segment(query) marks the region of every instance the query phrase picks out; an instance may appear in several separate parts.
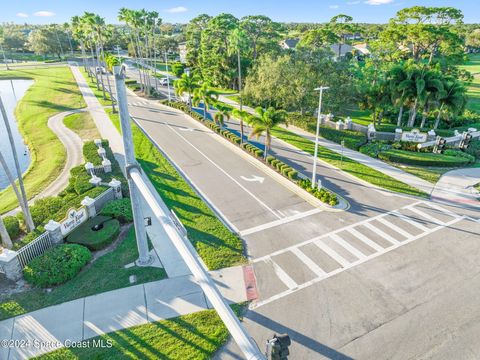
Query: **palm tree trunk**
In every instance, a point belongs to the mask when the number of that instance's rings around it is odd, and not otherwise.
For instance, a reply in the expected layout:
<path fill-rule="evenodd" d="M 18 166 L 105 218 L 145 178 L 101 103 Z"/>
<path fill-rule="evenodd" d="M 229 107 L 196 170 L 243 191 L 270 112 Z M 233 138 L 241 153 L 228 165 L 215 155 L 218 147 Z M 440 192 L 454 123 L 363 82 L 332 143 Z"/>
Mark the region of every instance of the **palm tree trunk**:
<path fill-rule="evenodd" d="M 438 128 L 440 121 L 441 113 L 444 105 L 443 103 L 440 107 L 437 117 L 434 124 L 434 129 L 436 130 Z"/>
<path fill-rule="evenodd" d="M 3 219 L 0 215 L 0 239 L 1 237 L 3 247 L 7 248 L 8 249 L 12 249 L 13 245 L 13 244 L 5 226 L 3 220 Z"/>
<path fill-rule="evenodd" d="M 399 114 L 397 120 L 397 127 L 401 127 L 402 120 L 404 107 L 402 104 L 399 111 Z"/>
<path fill-rule="evenodd" d="M 417 99 L 416 99 L 411 109 L 411 112 L 409 120 L 407 126 L 409 127 L 413 127 L 415 123 L 417 110 Z"/>
<path fill-rule="evenodd" d="M 97 66 L 99 67 L 102 90 L 103 97 L 104 101 L 106 98 L 104 81 L 103 76 L 103 67 L 101 63 L 99 47 L 97 42 L 95 45 L 97 57 Z"/>
<path fill-rule="evenodd" d="M 21 169 L 19 164 L 17 152 L 15 148 L 12 132 L 10 126 L 3 102 L 0 96 L 0 110 L 2 114 L 8 135 L 11 148 L 14 159 L 15 165 L 16 170 L 21 193 L 17 195 L 21 207 L 24 213 L 25 219 L 25 223 L 28 231 L 32 231 L 35 227 L 28 206 L 28 202 L 27 197 L 24 186 Z M 6 173 L 9 172 L 5 162 L 5 164 L 1 163 Z"/>
<path fill-rule="evenodd" d="M 239 100 L 239 108 L 241 112 L 243 109 L 242 85 L 242 81 L 241 64 L 240 49 L 237 49 L 237 53 L 238 71 L 238 80 Z M 240 143 L 243 144 L 244 134 L 244 128 L 243 121 L 244 120 L 240 119 L 240 127 L 241 137 L 240 135 L 241 140 Z"/>
<path fill-rule="evenodd" d="M 204 119 L 207 119 L 207 105 L 205 101 L 203 101 L 204 109 Z"/>

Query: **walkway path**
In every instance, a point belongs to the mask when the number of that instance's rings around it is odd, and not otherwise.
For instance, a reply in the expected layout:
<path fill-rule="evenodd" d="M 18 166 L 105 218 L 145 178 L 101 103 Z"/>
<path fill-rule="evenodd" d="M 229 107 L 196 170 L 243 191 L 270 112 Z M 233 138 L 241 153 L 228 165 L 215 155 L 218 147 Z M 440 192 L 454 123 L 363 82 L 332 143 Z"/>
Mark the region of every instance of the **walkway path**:
<path fill-rule="evenodd" d="M 476 208 L 480 208 L 480 193 L 473 186 L 480 182 L 480 168 L 465 168 L 450 171 L 442 175 L 442 176 L 437 183 L 432 193 L 432 199 L 441 202 L 455 203 L 459 205 Z"/>
<path fill-rule="evenodd" d="M 76 133 L 65 126 L 63 120 L 66 116 L 87 110 L 85 109 L 66 111 L 52 116 L 48 121 L 48 127 L 52 130 L 62 143 L 64 145 L 66 152 L 66 161 L 63 169 L 59 176 L 53 181 L 41 192 L 28 201 L 32 206 L 36 199 L 54 196 L 61 192 L 68 184 L 71 169 L 76 166 L 80 165 L 84 162 L 83 155 L 83 143 L 81 138 Z M 6 215 L 13 215 L 22 210 L 18 207 L 5 214 Z"/>
<path fill-rule="evenodd" d="M 347 148 L 343 148 L 338 144 L 320 137 L 319 140 L 319 145 L 329 149 L 338 153 L 343 153 L 344 156 L 352 159 L 364 165 L 368 166 L 393 178 L 427 193 L 430 194 L 433 189 L 434 185 L 424 180 L 379 160 Z M 315 135 L 295 126 L 289 125 L 288 130 L 313 142 L 315 139 Z M 228 104 L 236 108 L 239 108 L 239 104 L 225 96 L 219 96 L 219 100 Z M 243 105 L 243 109 L 248 112 L 253 113 L 254 109 Z"/>
<path fill-rule="evenodd" d="M 7 360 L 25 359 L 49 352 L 73 342 L 77 342 L 110 332 L 130 327 L 170 318 L 212 308 L 200 287 L 195 281 L 192 275 L 166 279 L 132 286 L 78 299 L 42 309 L 6 320 L 0 321 L 0 339 L 18 341 L 29 346 L 0 347 L 0 359 Z M 244 270 L 239 266 L 210 272 L 218 287 L 226 299 L 232 303 L 246 302 L 247 296 L 243 282 L 237 279 L 242 279 Z M 33 341 L 42 342 L 43 346 L 33 346 Z"/>

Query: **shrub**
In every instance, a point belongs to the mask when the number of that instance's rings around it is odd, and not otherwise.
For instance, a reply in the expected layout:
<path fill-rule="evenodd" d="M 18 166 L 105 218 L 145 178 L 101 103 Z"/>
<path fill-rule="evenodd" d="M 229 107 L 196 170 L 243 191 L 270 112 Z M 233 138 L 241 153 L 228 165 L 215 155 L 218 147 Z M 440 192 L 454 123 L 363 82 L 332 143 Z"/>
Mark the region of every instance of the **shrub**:
<path fill-rule="evenodd" d="M 44 230 L 42 227 L 38 227 L 33 230 L 23 237 L 20 241 L 14 242 L 14 250 L 17 250 L 34 240 L 44 232 Z"/>
<path fill-rule="evenodd" d="M 48 250 L 42 255 L 32 260 L 23 270 L 25 280 L 34 285 L 42 287 L 46 287 L 61 284 L 71 279 L 90 261 L 92 256 L 89 250 L 84 246 L 73 244 L 62 244 Z"/>
<path fill-rule="evenodd" d="M 382 160 L 398 163 L 412 165 L 440 167 L 454 167 L 463 166 L 469 163 L 470 160 L 464 157 L 455 156 L 451 156 L 443 154 L 425 153 L 413 152 L 391 149 L 379 153 L 378 157 Z"/>
<path fill-rule="evenodd" d="M 9 234 L 10 238 L 15 239 L 20 235 L 20 226 L 19 221 L 16 217 L 12 216 L 7 216 L 3 218 L 3 220 L 4 224 L 8 234 Z"/>
<path fill-rule="evenodd" d="M 98 216 L 87 221 L 78 227 L 67 237 L 66 241 L 69 243 L 73 243 L 83 245 L 94 251 L 102 249 L 109 245 L 112 241 L 116 239 L 120 230 L 120 224 L 118 220 L 105 216 Z M 103 227 L 96 231 L 92 229 L 96 225 L 103 225 Z"/>
<path fill-rule="evenodd" d="M 296 180 L 298 177 L 298 172 L 296 170 L 292 169 L 288 172 L 287 176 L 292 180 Z"/>
<path fill-rule="evenodd" d="M 460 150 L 459 150 L 448 149 L 443 152 L 444 155 L 458 157 L 462 158 L 467 159 L 469 163 L 474 163 L 475 161 L 475 157 L 472 155 L 467 153 Z"/>
<path fill-rule="evenodd" d="M 131 202 L 129 198 L 124 198 L 110 201 L 105 205 L 100 214 L 104 216 L 116 218 L 122 224 L 133 221 L 133 215 L 131 206 Z"/>
<path fill-rule="evenodd" d="M 64 204 L 64 200 L 59 197 L 45 197 L 47 198 L 36 199 L 34 205 L 30 207 L 30 211 L 35 225 L 37 226 L 43 223 L 51 218 L 53 214 L 54 214 L 60 210 Z"/>
<path fill-rule="evenodd" d="M 312 189 L 311 185 L 311 181 L 307 179 L 302 179 L 297 182 L 298 185 L 304 189 L 323 202 L 333 206 L 338 204 L 338 200 L 337 195 L 324 188 L 320 189 L 317 188 L 313 189 Z"/>
<path fill-rule="evenodd" d="M 377 157 L 379 152 L 387 150 L 392 147 L 390 145 L 380 142 L 372 142 L 361 146 L 359 150 L 362 153 L 375 158 Z"/>
<path fill-rule="evenodd" d="M 480 159 L 480 140 L 475 140 L 477 141 L 471 141 L 468 148 L 466 149 L 466 153 L 467 153 L 473 156 L 478 159 Z"/>
<path fill-rule="evenodd" d="M 271 165 L 272 161 L 276 160 L 274 159 L 276 158 L 270 155 L 268 157 L 267 155 L 266 162 Z"/>

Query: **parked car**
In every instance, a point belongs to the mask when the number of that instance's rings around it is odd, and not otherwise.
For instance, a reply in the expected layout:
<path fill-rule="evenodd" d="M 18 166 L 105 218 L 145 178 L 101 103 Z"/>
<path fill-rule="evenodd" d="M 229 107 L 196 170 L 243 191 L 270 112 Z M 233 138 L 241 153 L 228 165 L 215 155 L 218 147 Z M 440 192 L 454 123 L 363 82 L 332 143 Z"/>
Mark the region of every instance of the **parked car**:
<path fill-rule="evenodd" d="M 96 67 L 95 70 L 97 74 L 106 74 L 106 69 L 103 67 Z"/>
<path fill-rule="evenodd" d="M 166 78 L 162 78 L 159 80 L 159 84 L 163 86 L 167 86 L 169 82 L 171 86 L 173 84 L 172 79 L 169 79 L 165 77 Z"/>

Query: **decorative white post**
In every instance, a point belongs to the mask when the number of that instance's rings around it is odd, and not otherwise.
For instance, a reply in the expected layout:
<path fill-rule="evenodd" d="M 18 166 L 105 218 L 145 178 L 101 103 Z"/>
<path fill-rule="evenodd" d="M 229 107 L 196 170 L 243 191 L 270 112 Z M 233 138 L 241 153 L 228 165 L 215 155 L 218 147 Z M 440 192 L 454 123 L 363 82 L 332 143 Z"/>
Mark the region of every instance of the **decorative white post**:
<path fill-rule="evenodd" d="M 86 168 L 87 173 L 93 176 L 94 174 L 94 170 L 93 172 L 94 166 L 91 162 L 87 162 L 85 165 L 85 170 Z"/>
<path fill-rule="evenodd" d="M 106 173 L 110 173 L 112 170 L 111 161 L 107 158 L 106 158 L 102 160 L 102 164 L 104 172 Z"/>
<path fill-rule="evenodd" d="M 22 268 L 18 259 L 18 252 L 4 248 L 0 254 L 0 268 L 1 266 L 5 275 L 9 280 L 16 281 L 22 278 L 23 276 Z"/>
<path fill-rule="evenodd" d="M 52 241 L 55 245 L 63 243 L 63 236 L 61 230 L 61 224 L 53 220 L 50 220 L 44 227 L 45 229 L 49 234 Z"/>
<path fill-rule="evenodd" d="M 94 142 L 97 147 L 102 147 L 102 140 L 100 139 L 95 139 Z"/>
<path fill-rule="evenodd" d="M 436 134 L 434 130 L 433 129 L 427 132 L 427 141 L 432 141 L 436 139 Z"/>
<path fill-rule="evenodd" d="M 352 120 L 350 117 L 347 117 L 345 120 L 345 129 L 350 130 L 352 130 L 353 127 Z"/>
<path fill-rule="evenodd" d="M 120 181 L 114 178 L 107 184 L 113 189 L 114 193 L 115 199 L 120 199 L 124 196 L 122 194 L 121 183 Z"/>
<path fill-rule="evenodd" d="M 338 130 L 343 130 L 344 128 L 344 122 L 342 120 L 338 120 L 340 121 L 337 121 L 335 125 L 337 131 Z"/>
<path fill-rule="evenodd" d="M 375 139 L 376 135 L 376 131 L 375 127 L 373 123 L 372 123 L 368 125 L 367 133 L 368 141 Z"/>
<path fill-rule="evenodd" d="M 396 128 L 395 131 L 395 136 L 394 141 L 398 141 L 397 142 L 401 140 L 403 131 L 401 128 Z"/>
<path fill-rule="evenodd" d="M 100 184 L 102 179 L 101 178 L 96 176 L 97 175 L 92 175 L 92 177 L 89 181 L 89 183 L 95 186 L 96 187 L 98 187 Z"/>
<path fill-rule="evenodd" d="M 81 201 L 81 205 L 85 206 L 87 210 L 87 212 L 88 218 L 92 218 L 96 216 L 95 200 L 87 196 Z"/>

